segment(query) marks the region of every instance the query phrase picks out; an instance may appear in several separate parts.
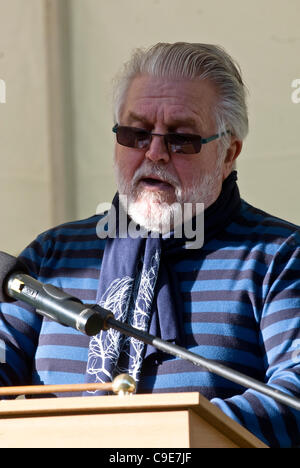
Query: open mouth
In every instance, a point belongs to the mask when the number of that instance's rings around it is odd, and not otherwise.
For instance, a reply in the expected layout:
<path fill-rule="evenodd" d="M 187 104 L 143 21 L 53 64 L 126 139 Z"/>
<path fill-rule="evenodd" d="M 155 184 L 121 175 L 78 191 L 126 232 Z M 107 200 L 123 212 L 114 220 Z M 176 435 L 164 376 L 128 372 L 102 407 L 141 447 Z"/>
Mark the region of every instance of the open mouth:
<path fill-rule="evenodd" d="M 150 187 L 148 188 L 168 189 L 172 187 L 173 186 L 169 183 L 165 181 L 158 179 L 150 177 L 147 177 L 140 179 L 140 181 L 144 186 Z"/>

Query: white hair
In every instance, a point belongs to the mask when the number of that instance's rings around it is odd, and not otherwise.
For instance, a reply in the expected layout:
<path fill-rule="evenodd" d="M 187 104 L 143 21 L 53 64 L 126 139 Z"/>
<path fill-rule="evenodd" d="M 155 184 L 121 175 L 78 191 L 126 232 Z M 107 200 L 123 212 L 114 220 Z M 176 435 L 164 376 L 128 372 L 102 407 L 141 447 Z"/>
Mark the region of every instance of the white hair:
<path fill-rule="evenodd" d="M 216 122 L 217 132 L 221 133 L 228 130 L 237 138 L 242 141 L 248 133 L 248 120 L 246 98 L 247 90 L 243 82 L 239 65 L 229 55 L 222 47 L 209 44 L 178 42 L 173 44 L 167 43 L 159 43 L 147 49 L 136 49 L 131 58 L 124 66 L 120 74 L 116 77 L 114 91 L 114 117 L 115 123 L 119 121 L 130 84 L 136 76 L 146 74 L 158 77 L 169 78 L 197 79 L 202 80 L 207 79 L 214 83 L 219 93 L 219 100 L 214 110 Z M 222 154 L 229 144 L 230 136 L 220 139 L 220 148 Z"/>

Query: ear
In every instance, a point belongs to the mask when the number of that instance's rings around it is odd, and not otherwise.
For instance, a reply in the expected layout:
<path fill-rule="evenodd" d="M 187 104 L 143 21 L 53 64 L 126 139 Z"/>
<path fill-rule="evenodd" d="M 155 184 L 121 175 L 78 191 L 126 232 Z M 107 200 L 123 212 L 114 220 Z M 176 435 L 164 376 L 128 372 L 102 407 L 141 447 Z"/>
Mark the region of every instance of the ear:
<path fill-rule="evenodd" d="M 223 181 L 231 173 L 233 166 L 234 163 L 242 150 L 243 142 L 240 140 L 233 138 L 229 147 L 226 152 L 226 156 L 224 160 L 223 167 Z"/>

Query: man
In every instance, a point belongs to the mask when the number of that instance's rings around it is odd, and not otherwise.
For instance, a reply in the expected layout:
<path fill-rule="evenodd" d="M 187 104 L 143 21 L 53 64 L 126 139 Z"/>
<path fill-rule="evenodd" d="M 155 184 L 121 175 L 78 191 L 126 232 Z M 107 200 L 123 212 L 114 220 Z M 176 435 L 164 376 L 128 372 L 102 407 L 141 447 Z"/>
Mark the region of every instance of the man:
<path fill-rule="evenodd" d="M 35 278 L 62 288 L 87 303 L 97 303 L 112 311 L 117 319 L 189 349 L 202 356 L 212 359 L 295 396 L 299 396 L 300 284 L 299 231 L 297 227 L 254 208 L 240 198 L 234 167 L 248 129 L 245 89 L 238 67 L 223 49 L 212 45 L 178 43 L 158 44 L 146 51 L 137 51 L 124 69 L 115 91 L 115 123 L 113 130 L 116 134 L 115 161 L 118 189 L 109 213 L 58 227 L 40 235 L 21 255 Z M 0 381 L 2 385 L 43 384 L 91 381 L 108 381 L 121 372 L 128 372 L 137 380 L 137 392 L 198 391 L 271 447 L 299 445 L 300 416 L 298 412 L 250 389 L 248 390 L 185 361 L 164 354 L 149 346 L 109 329 L 90 339 L 76 331 L 40 317 L 25 304 L 2 304 L 0 337 L 5 344 L 6 363 L 0 365 Z M 195 247 L 183 230 L 181 236 L 176 235 L 179 225 L 191 223 L 194 228 L 201 213 L 197 208 L 204 203 L 204 245 Z M 115 228 L 102 236 L 113 212 L 116 216 Z M 136 236 L 122 235 L 132 222 Z M 184 216 L 185 207 L 191 207 L 190 216 Z"/>

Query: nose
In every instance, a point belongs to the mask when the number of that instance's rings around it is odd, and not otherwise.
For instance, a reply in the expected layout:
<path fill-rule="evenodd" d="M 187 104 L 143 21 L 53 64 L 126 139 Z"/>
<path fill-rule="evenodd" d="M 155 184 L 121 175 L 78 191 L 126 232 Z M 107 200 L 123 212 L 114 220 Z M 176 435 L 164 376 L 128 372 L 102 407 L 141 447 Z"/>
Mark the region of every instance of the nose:
<path fill-rule="evenodd" d="M 154 162 L 162 161 L 167 162 L 169 161 L 170 157 L 163 135 L 158 135 L 152 134 L 152 140 L 149 149 L 146 151 L 145 156 L 149 159 Z"/>

